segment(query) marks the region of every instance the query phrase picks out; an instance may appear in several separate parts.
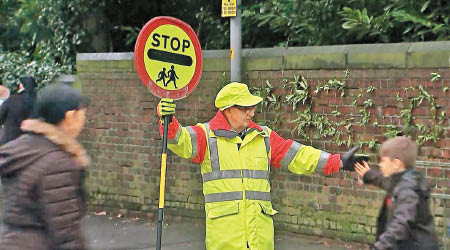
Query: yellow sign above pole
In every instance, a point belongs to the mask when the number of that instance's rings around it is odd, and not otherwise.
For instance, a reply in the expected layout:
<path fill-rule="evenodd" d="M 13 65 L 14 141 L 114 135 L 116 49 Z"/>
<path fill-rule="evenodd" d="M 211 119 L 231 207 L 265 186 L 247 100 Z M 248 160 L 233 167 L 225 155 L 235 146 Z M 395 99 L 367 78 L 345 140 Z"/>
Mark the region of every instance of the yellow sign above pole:
<path fill-rule="evenodd" d="M 193 29 L 189 25 L 178 19 L 171 17 L 156 17 L 149 21 L 140 32 L 136 43 L 134 56 L 136 69 L 144 85 L 155 95 L 161 98 L 181 99 L 187 96 L 193 91 L 200 79 L 202 70 L 202 56 L 200 43 Z"/>
<path fill-rule="evenodd" d="M 166 24 L 157 27 L 151 32 L 145 44 L 144 51 L 148 52 L 146 57 L 144 57 L 144 62 L 145 68 L 151 80 L 162 89 L 171 90 L 181 89 L 188 85 L 194 75 L 196 68 L 196 62 L 195 49 L 189 35 L 176 25 L 170 24 Z"/>
<path fill-rule="evenodd" d="M 236 5 L 237 7 L 236 0 L 222 0 L 222 17 L 235 17 L 237 14 L 237 10 Z"/>

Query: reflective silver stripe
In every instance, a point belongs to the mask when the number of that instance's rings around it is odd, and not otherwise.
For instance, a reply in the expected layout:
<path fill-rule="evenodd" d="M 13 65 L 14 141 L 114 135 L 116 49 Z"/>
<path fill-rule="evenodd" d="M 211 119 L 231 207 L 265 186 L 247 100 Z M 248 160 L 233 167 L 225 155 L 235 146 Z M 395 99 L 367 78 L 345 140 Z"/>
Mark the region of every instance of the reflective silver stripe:
<path fill-rule="evenodd" d="M 186 127 L 190 135 L 191 139 L 192 149 L 192 153 L 191 158 L 194 158 L 197 154 L 198 150 L 197 139 L 197 135 L 195 131 L 193 130 L 191 126 Z"/>
<path fill-rule="evenodd" d="M 238 134 L 236 132 L 224 130 L 215 130 L 214 133 L 216 136 L 230 138 L 235 138 Z"/>
<path fill-rule="evenodd" d="M 265 148 L 266 146 L 266 151 L 268 158 L 268 170 L 270 173 L 270 165 L 271 161 L 270 150 L 270 136 L 268 130 L 269 129 L 265 126 L 263 126 L 263 128 L 264 132 L 269 136 L 265 137 L 264 136 Z"/>
<path fill-rule="evenodd" d="M 220 171 L 219 159 L 218 152 L 217 142 L 217 138 L 209 138 L 210 159 L 211 163 L 212 171 Z"/>
<path fill-rule="evenodd" d="M 236 192 L 228 192 L 224 193 L 206 194 L 204 195 L 205 199 L 205 203 L 216 202 L 225 201 L 238 200 L 242 200 L 243 198 L 243 193 L 240 191 Z"/>
<path fill-rule="evenodd" d="M 250 170 L 244 169 L 242 172 L 242 176 L 240 170 L 226 170 L 216 171 L 205 173 L 202 176 L 203 182 L 214 180 L 232 178 L 242 178 L 263 179 L 269 179 L 269 172 L 264 170 Z"/>
<path fill-rule="evenodd" d="M 217 142 L 217 138 L 209 136 L 209 124 L 205 123 L 208 139 L 212 172 L 204 173 L 202 176 L 204 182 L 221 179 L 234 178 L 242 178 L 265 179 L 269 179 L 269 172 L 264 170 L 248 170 L 246 169 L 242 170 L 242 176 L 241 174 L 241 170 L 220 170 Z M 205 194 L 205 203 L 226 201 L 237 200 L 243 200 L 243 193 L 239 191 L 237 192 L 229 192 L 210 194 Z M 271 200 L 269 192 L 245 191 L 246 197 L 247 199 L 256 200 L 270 201 Z M 270 149 L 268 151 L 267 146 L 265 147 L 268 153 Z"/>
<path fill-rule="evenodd" d="M 174 138 L 172 139 L 168 139 L 168 143 L 171 144 L 178 144 L 179 138 L 181 135 L 182 129 L 181 124 L 178 128 L 177 132 Z"/>
<path fill-rule="evenodd" d="M 245 193 L 246 199 L 253 200 L 271 201 L 270 193 L 268 192 L 250 191 L 246 190 Z"/>
<path fill-rule="evenodd" d="M 264 170 L 250 170 L 244 169 L 243 172 L 243 176 L 244 178 L 261 179 L 269 179 L 269 172 Z"/>
<path fill-rule="evenodd" d="M 216 171 L 205 173 L 202 176 L 203 182 L 207 182 L 208 181 L 221 179 L 234 178 L 241 178 L 241 171 L 239 170 L 224 170 L 220 171 Z"/>
<path fill-rule="evenodd" d="M 220 171 L 219 159 L 218 152 L 217 142 L 217 138 L 210 137 L 209 134 L 210 130 L 209 129 L 209 123 L 205 123 L 209 145 L 210 157 L 211 167 L 213 172 L 218 171 Z"/>
<path fill-rule="evenodd" d="M 264 137 L 265 147 L 266 145 L 266 151 L 267 155 L 269 155 L 270 149 L 270 137 L 268 136 L 266 137 Z M 261 127 L 263 128 L 264 132 L 268 135 L 269 135 L 268 130 L 266 126 Z"/>
<path fill-rule="evenodd" d="M 299 143 L 294 141 L 290 148 L 289 149 L 286 154 L 283 158 L 280 165 L 281 165 L 282 169 L 283 168 L 289 167 L 288 166 L 294 158 L 296 154 L 302 145 Z"/>
<path fill-rule="evenodd" d="M 242 192 L 238 191 L 239 192 L 227 192 L 223 193 L 207 194 L 204 195 L 206 203 L 215 202 L 227 201 L 236 200 L 242 200 L 243 198 Z M 245 192 L 246 199 L 252 200 L 271 201 L 270 192 L 249 191 L 247 189 Z"/>
<path fill-rule="evenodd" d="M 322 171 L 325 166 L 328 159 L 330 155 L 330 154 L 324 151 L 321 151 L 321 152 L 318 163 L 317 164 L 315 171 Z"/>

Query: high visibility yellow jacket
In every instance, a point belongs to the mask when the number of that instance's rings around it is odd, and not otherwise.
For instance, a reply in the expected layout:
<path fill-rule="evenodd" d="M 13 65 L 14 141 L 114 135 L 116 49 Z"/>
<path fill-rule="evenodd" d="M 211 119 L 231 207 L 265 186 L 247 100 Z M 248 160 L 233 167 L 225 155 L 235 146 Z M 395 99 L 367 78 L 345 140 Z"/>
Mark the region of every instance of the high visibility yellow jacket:
<path fill-rule="evenodd" d="M 272 208 L 270 193 L 270 182 L 269 178 L 270 166 L 277 167 L 287 167 L 291 171 L 298 174 L 309 174 L 321 169 L 326 173 L 334 172 L 339 169 L 340 155 L 335 155 L 289 140 L 282 139 L 275 131 L 251 122 L 242 138 L 232 130 L 222 112 L 218 111 L 215 117 L 207 123 L 193 126 L 182 127 L 174 116 L 168 132 L 168 148 L 180 157 L 192 159 L 193 162 L 201 164 L 201 171 L 203 182 L 203 191 L 205 199 L 206 225 L 206 249 L 211 250 L 244 250 L 249 248 L 256 250 L 274 250 L 274 233 L 272 216 L 278 212 Z"/>

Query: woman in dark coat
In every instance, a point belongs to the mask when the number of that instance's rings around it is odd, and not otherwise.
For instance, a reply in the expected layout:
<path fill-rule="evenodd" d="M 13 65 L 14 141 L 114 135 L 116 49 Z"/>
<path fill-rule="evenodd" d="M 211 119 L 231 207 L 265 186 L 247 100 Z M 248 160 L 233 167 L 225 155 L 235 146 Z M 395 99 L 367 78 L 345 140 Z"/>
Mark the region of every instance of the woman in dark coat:
<path fill-rule="evenodd" d="M 5 226 L 5 230 L 0 241 L 0 250 L 51 250 L 74 249 L 81 250 L 86 249 L 83 234 L 81 230 L 81 221 L 84 214 L 85 203 L 82 186 L 85 167 L 89 164 L 88 158 L 84 148 L 75 140 L 84 125 L 86 112 L 86 104 L 79 91 L 66 85 L 52 85 L 44 88 L 36 104 L 36 114 L 39 119 L 33 120 L 25 120 L 22 124 L 22 128 L 26 133 L 18 138 L 0 147 L 0 172 L 3 189 L 3 222 Z"/>
<path fill-rule="evenodd" d="M 0 126 L 3 125 L 1 138 L 0 139 L 0 145 L 4 144 L 19 137 L 23 132 L 20 128 L 21 122 L 32 115 L 33 108 L 36 95 L 36 83 L 34 77 L 21 77 L 20 79 L 18 92 L 7 99 L 3 103 L 0 108 Z"/>

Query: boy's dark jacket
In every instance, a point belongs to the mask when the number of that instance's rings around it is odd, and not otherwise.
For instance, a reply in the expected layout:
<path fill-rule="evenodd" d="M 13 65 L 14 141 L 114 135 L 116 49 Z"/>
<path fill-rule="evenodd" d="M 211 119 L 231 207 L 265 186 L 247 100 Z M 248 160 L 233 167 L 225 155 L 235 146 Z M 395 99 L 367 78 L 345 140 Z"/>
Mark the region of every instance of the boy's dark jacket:
<path fill-rule="evenodd" d="M 382 172 L 370 169 L 363 178 L 365 183 L 374 185 L 385 189 L 387 194 L 382 207 L 380 211 L 377 223 L 377 234 L 376 241 L 372 249 L 379 250 L 389 249 L 400 250 L 413 250 L 417 249 L 438 250 L 438 244 L 436 239 L 433 219 L 429 207 L 430 192 L 425 179 L 422 174 L 414 169 L 407 170 L 384 179 Z"/>

